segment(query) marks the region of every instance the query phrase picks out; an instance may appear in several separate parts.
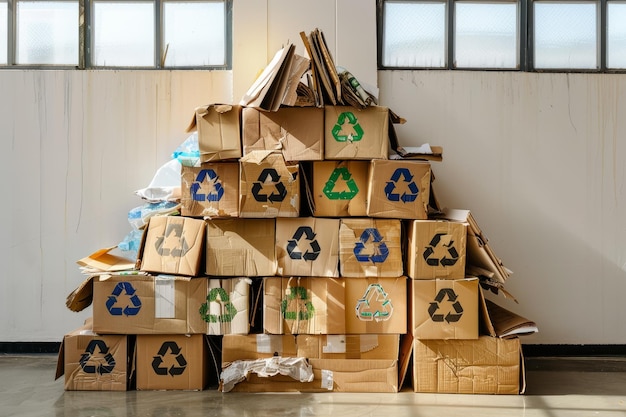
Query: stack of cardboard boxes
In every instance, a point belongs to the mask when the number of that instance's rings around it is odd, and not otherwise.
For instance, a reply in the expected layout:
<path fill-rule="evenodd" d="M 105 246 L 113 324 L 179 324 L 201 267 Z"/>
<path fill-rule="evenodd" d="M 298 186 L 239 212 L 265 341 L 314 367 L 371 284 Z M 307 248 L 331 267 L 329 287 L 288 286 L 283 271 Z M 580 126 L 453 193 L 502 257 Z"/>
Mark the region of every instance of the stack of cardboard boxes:
<path fill-rule="evenodd" d="M 480 267 L 480 274 L 469 274 L 468 248 L 481 236 L 468 211 L 442 212 L 433 205 L 431 164 L 426 160 L 389 159 L 390 111 L 378 105 L 360 109 L 347 106 L 283 107 L 272 113 L 249 107 L 219 104 L 196 108 L 192 128 L 197 130 L 201 165 L 182 168 L 180 216 L 154 216 L 147 222 L 136 264 L 95 273 L 68 298 L 68 307 L 78 311 L 93 302 L 93 322 L 64 337 L 57 376 L 64 372 L 67 390 L 184 389 L 201 390 L 212 384 L 209 369 L 215 365 L 222 391 L 301 391 L 398 392 L 410 368 L 415 392 L 520 393 L 523 362 L 518 338 L 500 339 L 493 330 L 477 275 L 494 277 L 488 265 Z M 484 238 L 477 252 L 486 251 Z"/>

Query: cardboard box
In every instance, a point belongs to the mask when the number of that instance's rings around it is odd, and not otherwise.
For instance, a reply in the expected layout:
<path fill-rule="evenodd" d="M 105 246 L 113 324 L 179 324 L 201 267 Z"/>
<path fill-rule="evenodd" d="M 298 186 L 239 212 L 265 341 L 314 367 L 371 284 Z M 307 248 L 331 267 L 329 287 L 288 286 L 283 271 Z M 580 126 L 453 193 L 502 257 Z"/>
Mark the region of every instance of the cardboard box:
<path fill-rule="evenodd" d="M 465 278 L 467 229 L 468 223 L 440 220 L 415 220 L 410 223 L 408 235 L 407 275 L 413 279 L 460 279 Z"/>
<path fill-rule="evenodd" d="M 396 278 L 343 278 L 345 285 L 345 315 L 346 329 L 344 333 L 351 334 L 383 334 L 387 333 L 398 334 L 405 334 L 407 330 L 407 278 L 403 276 Z"/>
<path fill-rule="evenodd" d="M 394 359 L 398 358 L 400 336 L 396 334 L 380 334 L 340 335 L 297 335 L 297 356 L 319 359 L 361 359 L 365 360 Z"/>
<path fill-rule="evenodd" d="M 224 219 L 207 221 L 206 264 L 206 274 L 213 276 L 275 276 L 277 265 L 275 251 L 275 219 Z"/>
<path fill-rule="evenodd" d="M 181 177 L 181 206 L 180 211 L 182 216 L 197 217 L 219 218 L 238 217 L 239 213 L 239 166 L 237 162 L 231 163 L 225 162 L 223 163 L 206 163 L 198 167 L 182 166 Z"/>
<path fill-rule="evenodd" d="M 401 220 L 391 219 L 345 218 L 341 220 L 339 235 L 340 271 L 342 277 L 401 277 L 404 271 L 402 251 L 401 228 Z"/>
<path fill-rule="evenodd" d="M 129 334 L 206 333 L 207 325 L 198 313 L 201 305 L 207 300 L 207 278 L 190 278 L 170 276 L 142 276 L 114 275 L 96 277 L 93 281 L 93 329 L 96 333 L 109 334 Z"/>
<path fill-rule="evenodd" d="M 413 357 L 413 392 L 438 393 L 484 394 L 519 394 L 525 391 L 524 375 L 524 368 L 521 345 L 518 338 L 504 339 L 487 336 L 482 336 L 477 340 L 414 340 Z"/>
<path fill-rule="evenodd" d="M 339 277 L 339 219 L 315 218 L 311 217 L 301 218 L 282 218 L 276 219 L 276 239 L 277 275 L 289 276 Z"/>
<path fill-rule="evenodd" d="M 127 335 L 98 335 L 93 332 L 90 325 L 85 325 L 65 335 L 61 344 L 57 363 L 56 380 L 64 374 L 64 390 L 69 391 L 126 391 L 129 387 L 130 377 L 129 340 Z"/>
<path fill-rule="evenodd" d="M 312 163 L 312 184 L 313 212 L 316 217 L 343 217 L 366 216 L 369 161 L 323 161 Z"/>
<path fill-rule="evenodd" d="M 427 219 L 431 180 L 431 170 L 430 163 L 426 162 L 395 160 L 372 160 L 369 171 L 369 180 L 367 214 L 370 217 L 410 219 Z"/>
<path fill-rule="evenodd" d="M 287 161 L 299 161 L 322 160 L 324 156 L 324 109 L 315 107 L 281 107 L 278 111 L 272 112 L 260 111 L 254 108 L 249 107 L 242 110 L 242 140 L 244 156 L 254 151 L 265 150 L 276 150 L 281 152 Z"/>
<path fill-rule="evenodd" d="M 300 210 L 300 201 L 301 197 L 300 190 L 299 167 L 297 163 L 286 162 L 281 153 L 256 151 L 245 155 L 240 161 L 240 217 L 264 218 L 287 217 L 298 217 Z"/>
<path fill-rule="evenodd" d="M 430 280 L 410 280 L 412 309 L 412 335 L 418 339 L 477 339 L 479 335 L 479 285 L 477 277 L 457 280 L 442 279 Z"/>
<path fill-rule="evenodd" d="M 208 384 L 208 344 L 205 335 L 137 335 L 136 348 L 137 353 L 136 362 L 136 390 L 203 390 Z"/>
<path fill-rule="evenodd" d="M 342 160 L 359 159 L 363 160 L 378 159 L 387 159 L 389 150 L 389 112 L 386 107 L 376 106 L 369 106 L 364 109 L 359 109 L 349 106 L 326 106 L 324 119 L 325 125 L 325 159 L 332 160 Z"/>
<path fill-rule="evenodd" d="M 241 106 L 226 104 L 210 104 L 205 106 L 197 107 L 194 112 L 191 122 L 187 129 L 187 132 L 197 130 L 198 136 L 198 143 L 201 163 L 212 161 L 235 159 L 242 157 L 240 133 L 241 135 Z"/>
<path fill-rule="evenodd" d="M 232 362 L 240 360 L 252 360 L 273 357 L 273 356 L 290 357 L 295 357 L 297 354 L 296 340 L 295 336 L 290 335 L 249 334 L 251 335 L 225 335 L 222 340 L 222 367 L 226 366 Z"/>
<path fill-rule="evenodd" d="M 200 269 L 204 248 L 206 225 L 203 220 L 178 216 L 155 216 L 150 219 L 143 235 L 139 254 L 140 264 L 140 270 L 149 272 L 190 276 L 198 276 Z"/>
<path fill-rule="evenodd" d="M 271 334 L 345 334 L 345 289 L 343 280 L 336 278 L 322 278 L 318 277 L 300 278 L 287 278 L 269 277 L 264 279 L 264 300 L 263 310 L 264 332 Z"/>
<path fill-rule="evenodd" d="M 243 278 L 212 279 L 208 279 L 208 294 L 205 301 L 200 307 L 199 313 L 202 319 L 209 324 L 207 334 L 212 335 L 241 334 L 247 334 L 250 328 L 249 321 L 250 288 L 252 281 L 248 278 Z"/>

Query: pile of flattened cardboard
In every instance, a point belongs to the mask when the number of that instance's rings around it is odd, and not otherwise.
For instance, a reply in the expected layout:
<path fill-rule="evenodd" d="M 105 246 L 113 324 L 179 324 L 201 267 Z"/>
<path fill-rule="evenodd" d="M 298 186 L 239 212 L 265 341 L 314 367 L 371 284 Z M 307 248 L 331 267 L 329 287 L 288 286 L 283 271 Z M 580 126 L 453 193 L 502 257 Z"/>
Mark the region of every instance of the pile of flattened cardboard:
<path fill-rule="evenodd" d="M 149 217 L 145 225 L 136 261 L 112 255 L 109 247 L 78 261 L 89 277 L 67 297 L 67 307 L 76 312 L 92 306 L 94 315 L 84 326 L 65 335 L 59 356 L 57 378 L 65 374 L 65 390 L 201 390 L 214 386 L 223 391 L 394 392 L 409 386 L 416 392 L 519 394 L 524 391 L 524 364 L 518 334 L 536 331 L 535 325 L 487 300 L 482 287 L 507 295 L 503 286 L 510 273 L 496 257 L 470 212 L 463 210 L 440 210 L 433 188 L 431 161 L 441 160 L 441 147 L 420 151 L 399 147 L 393 125 L 403 120 L 387 108 L 375 104 L 372 94 L 360 92 L 358 81 L 342 81 L 333 64 L 321 65 L 330 58 L 321 32 L 301 35 L 311 59 L 297 56 L 291 46 L 279 52 L 239 104 L 212 104 L 195 109 L 190 130 L 198 133 L 199 163 L 181 168 L 179 212 Z"/>

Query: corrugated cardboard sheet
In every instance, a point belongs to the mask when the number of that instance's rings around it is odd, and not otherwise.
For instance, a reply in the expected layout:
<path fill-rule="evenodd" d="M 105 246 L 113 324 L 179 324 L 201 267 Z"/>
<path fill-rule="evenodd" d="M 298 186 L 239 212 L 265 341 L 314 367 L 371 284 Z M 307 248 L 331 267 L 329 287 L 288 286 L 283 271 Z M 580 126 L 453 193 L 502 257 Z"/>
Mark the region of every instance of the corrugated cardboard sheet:
<path fill-rule="evenodd" d="M 366 216 L 366 214 L 369 161 L 322 161 L 312 163 L 312 194 L 314 209 L 314 215 L 318 217 L 339 217 Z"/>
<path fill-rule="evenodd" d="M 182 166 L 181 177 L 181 216 L 197 217 L 220 218 L 238 217 L 239 211 L 239 166 L 237 162 L 231 163 L 206 163 L 198 167 Z"/>
<path fill-rule="evenodd" d="M 405 334 L 407 330 L 407 278 L 403 276 L 396 278 L 343 278 L 346 290 L 345 303 L 346 331 L 343 333 L 354 334 L 381 334 L 385 333 L 398 334 Z"/>
<path fill-rule="evenodd" d="M 247 334 L 249 331 L 249 318 L 250 290 L 251 282 L 250 278 L 228 278 L 224 279 L 208 279 L 208 294 L 205 301 L 200 308 L 200 315 L 208 324 L 208 335 L 214 335 L 237 334 Z"/>
<path fill-rule="evenodd" d="M 388 129 L 389 115 L 387 107 L 378 106 L 369 106 L 364 109 L 359 109 L 349 106 L 325 106 L 325 159 L 336 160 L 359 159 L 363 160 L 376 159 L 387 159 L 389 150 L 389 133 Z"/>
<path fill-rule="evenodd" d="M 236 159 L 242 157 L 240 135 L 240 130 L 241 106 L 226 104 L 211 104 L 195 108 L 193 117 L 187 129 L 188 133 L 197 129 L 198 135 L 198 142 L 201 162 L 217 161 L 222 160 Z"/>

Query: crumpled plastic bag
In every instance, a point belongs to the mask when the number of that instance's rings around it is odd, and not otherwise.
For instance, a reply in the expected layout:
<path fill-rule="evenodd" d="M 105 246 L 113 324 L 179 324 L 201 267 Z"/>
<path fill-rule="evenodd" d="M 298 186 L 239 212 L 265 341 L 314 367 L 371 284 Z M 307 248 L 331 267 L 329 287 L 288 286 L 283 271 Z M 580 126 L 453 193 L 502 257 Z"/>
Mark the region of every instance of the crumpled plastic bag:
<path fill-rule="evenodd" d="M 172 159 L 158 169 L 149 185 L 145 188 L 135 191 L 135 194 L 148 201 L 154 203 L 162 201 L 179 201 L 181 197 L 181 177 L 182 165 L 178 159 Z"/>

